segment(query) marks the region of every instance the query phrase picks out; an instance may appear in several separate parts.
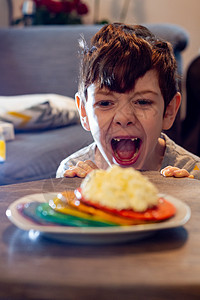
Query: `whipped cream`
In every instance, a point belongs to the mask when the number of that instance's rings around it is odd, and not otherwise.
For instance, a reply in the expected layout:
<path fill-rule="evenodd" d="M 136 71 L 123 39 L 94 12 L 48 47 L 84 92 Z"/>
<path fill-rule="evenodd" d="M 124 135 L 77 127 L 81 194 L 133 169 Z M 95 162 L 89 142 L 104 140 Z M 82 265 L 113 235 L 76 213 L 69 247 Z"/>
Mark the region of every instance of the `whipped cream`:
<path fill-rule="evenodd" d="M 88 174 L 81 184 L 82 194 L 85 199 L 109 208 L 120 210 L 125 209 L 131 209 L 138 212 L 142 212 L 158 204 L 158 191 L 156 187 L 149 180 L 146 176 L 142 175 L 142 173 L 132 168 L 124 168 L 114 165 L 106 170 L 99 170 L 101 169 L 94 170 Z"/>

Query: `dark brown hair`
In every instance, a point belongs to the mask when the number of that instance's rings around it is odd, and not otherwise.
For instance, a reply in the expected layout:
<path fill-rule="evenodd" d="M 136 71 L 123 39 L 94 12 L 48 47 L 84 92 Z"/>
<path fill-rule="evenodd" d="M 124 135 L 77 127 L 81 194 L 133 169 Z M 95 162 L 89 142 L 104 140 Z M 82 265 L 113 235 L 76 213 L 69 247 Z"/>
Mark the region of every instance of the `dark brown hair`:
<path fill-rule="evenodd" d="M 173 50 L 171 44 L 155 37 L 146 27 L 139 25 L 127 25 L 120 23 L 115 23 L 113 24 L 105 25 L 92 38 L 90 47 L 88 47 L 83 39 L 79 42 L 82 49 L 82 56 L 80 68 L 79 88 L 79 92 L 83 97 L 87 98 L 87 87 L 93 83 L 97 83 L 100 88 L 105 87 L 112 91 L 122 93 L 127 92 L 134 88 L 135 82 L 138 78 L 142 76 L 149 70 L 154 69 L 157 71 L 160 89 L 163 96 L 166 107 L 172 99 L 178 90 L 177 83 L 177 79 L 176 62 L 173 54 Z"/>

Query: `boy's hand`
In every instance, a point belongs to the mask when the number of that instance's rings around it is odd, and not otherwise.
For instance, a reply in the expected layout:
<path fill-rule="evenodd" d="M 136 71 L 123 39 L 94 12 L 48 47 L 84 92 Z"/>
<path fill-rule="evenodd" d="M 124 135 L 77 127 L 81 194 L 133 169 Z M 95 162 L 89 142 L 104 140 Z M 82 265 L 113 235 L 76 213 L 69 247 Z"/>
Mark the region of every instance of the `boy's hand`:
<path fill-rule="evenodd" d="M 175 177 L 180 178 L 184 177 L 193 178 L 195 177 L 189 173 L 186 169 L 181 169 L 176 167 L 169 166 L 165 167 L 165 168 L 161 170 L 161 174 L 166 177 Z"/>
<path fill-rule="evenodd" d="M 97 167 L 92 161 L 88 160 L 84 161 L 79 161 L 76 165 L 71 167 L 67 170 L 65 171 L 64 176 L 65 177 L 77 177 L 75 176 L 82 178 L 87 177 L 85 176 L 93 170 L 93 169 L 97 169 Z"/>

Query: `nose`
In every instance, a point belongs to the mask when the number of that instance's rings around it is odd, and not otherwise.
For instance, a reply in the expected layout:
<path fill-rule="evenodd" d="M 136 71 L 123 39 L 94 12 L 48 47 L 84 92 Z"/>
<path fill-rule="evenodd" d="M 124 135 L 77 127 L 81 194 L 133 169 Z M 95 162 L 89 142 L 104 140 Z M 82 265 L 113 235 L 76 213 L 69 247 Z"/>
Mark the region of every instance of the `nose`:
<path fill-rule="evenodd" d="M 136 121 L 136 116 L 135 116 L 133 108 L 131 104 L 130 103 L 126 103 L 126 104 L 120 106 L 116 112 L 114 118 L 114 120 L 115 124 L 119 125 L 123 127 L 128 127 L 126 126 L 134 125 Z"/>

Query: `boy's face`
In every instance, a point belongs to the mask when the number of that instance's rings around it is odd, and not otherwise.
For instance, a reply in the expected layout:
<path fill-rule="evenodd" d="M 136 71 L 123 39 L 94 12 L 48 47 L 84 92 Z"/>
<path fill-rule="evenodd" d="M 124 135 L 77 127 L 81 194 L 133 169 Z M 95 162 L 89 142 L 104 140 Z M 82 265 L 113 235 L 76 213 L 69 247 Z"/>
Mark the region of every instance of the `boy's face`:
<path fill-rule="evenodd" d="M 179 105 L 177 103 L 172 107 L 168 106 L 164 117 L 163 118 L 164 108 L 164 100 L 160 90 L 156 71 L 150 70 L 142 77 L 137 80 L 134 89 L 126 93 L 119 93 L 110 91 L 105 88 L 101 89 L 95 84 L 90 85 L 87 91 L 88 96 L 85 106 L 78 107 L 81 117 L 85 119 L 82 123 L 86 130 L 90 130 L 97 145 L 102 155 L 109 165 L 114 163 L 124 167 L 128 167 L 132 166 L 136 169 L 145 170 L 151 170 L 155 169 L 159 158 L 160 152 L 158 141 L 162 129 L 169 129 L 173 123 Z"/>

